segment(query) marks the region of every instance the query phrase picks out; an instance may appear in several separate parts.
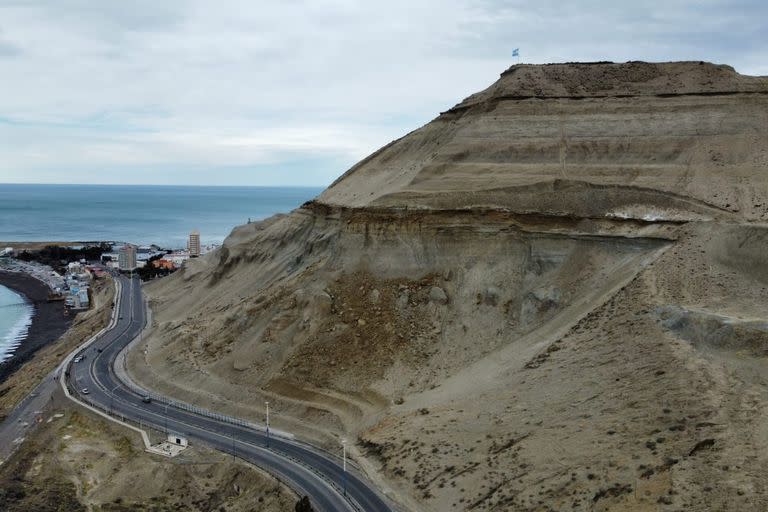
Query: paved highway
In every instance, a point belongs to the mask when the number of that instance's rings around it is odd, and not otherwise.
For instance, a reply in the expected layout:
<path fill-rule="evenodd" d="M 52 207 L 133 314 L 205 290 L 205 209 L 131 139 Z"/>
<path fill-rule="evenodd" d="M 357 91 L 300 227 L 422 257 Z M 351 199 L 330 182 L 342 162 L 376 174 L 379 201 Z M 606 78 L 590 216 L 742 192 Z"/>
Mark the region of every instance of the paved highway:
<path fill-rule="evenodd" d="M 113 328 L 105 332 L 91 345 L 81 353 L 86 357 L 78 363 L 72 362 L 67 369 L 67 383 L 73 394 L 105 411 L 162 431 L 184 436 L 193 441 L 198 441 L 248 461 L 277 476 L 300 494 L 309 496 L 315 510 L 327 512 L 359 510 L 368 512 L 391 511 L 393 507 L 356 471 L 344 471 L 341 461 L 307 445 L 272 435 L 268 437 L 264 431 L 234 424 L 155 401 L 144 403 L 141 395 L 133 391 L 120 380 L 114 370 L 114 363 L 120 351 L 138 335 L 144 326 L 145 316 L 140 280 L 117 276 L 121 283 L 118 317 Z"/>

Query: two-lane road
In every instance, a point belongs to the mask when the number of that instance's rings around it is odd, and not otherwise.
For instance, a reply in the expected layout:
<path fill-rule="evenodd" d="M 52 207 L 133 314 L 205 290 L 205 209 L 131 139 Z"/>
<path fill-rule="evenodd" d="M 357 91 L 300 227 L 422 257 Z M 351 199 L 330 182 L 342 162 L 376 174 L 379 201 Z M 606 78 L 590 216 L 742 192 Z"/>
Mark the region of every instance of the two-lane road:
<path fill-rule="evenodd" d="M 358 510 L 369 512 L 388 511 L 394 510 L 377 491 L 355 471 L 344 471 L 341 461 L 307 445 L 272 435 L 268 438 L 265 432 L 196 413 L 156 401 L 145 403 L 140 395 L 134 392 L 119 379 L 114 370 L 114 363 L 121 350 L 140 333 L 146 323 L 140 280 L 120 276 L 121 286 L 118 317 L 113 328 L 107 331 L 83 352 L 85 359 L 70 365 L 68 378 L 69 388 L 86 401 L 117 416 L 122 416 L 135 422 L 202 442 L 226 453 L 233 453 L 277 476 L 298 492 L 309 496 L 315 509 L 328 512 Z M 87 387 L 89 394 L 82 394 Z"/>

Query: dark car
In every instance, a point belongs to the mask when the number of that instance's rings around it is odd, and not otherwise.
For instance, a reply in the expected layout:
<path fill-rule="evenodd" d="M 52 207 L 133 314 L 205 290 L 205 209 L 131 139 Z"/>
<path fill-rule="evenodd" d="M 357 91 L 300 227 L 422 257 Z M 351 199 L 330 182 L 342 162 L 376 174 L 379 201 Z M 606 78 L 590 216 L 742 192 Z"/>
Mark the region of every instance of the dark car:
<path fill-rule="evenodd" d="M 147 403 L 151 403 L 152 400 L 150 396 L 146 395 L 142 397 L 142 402 Z"/>

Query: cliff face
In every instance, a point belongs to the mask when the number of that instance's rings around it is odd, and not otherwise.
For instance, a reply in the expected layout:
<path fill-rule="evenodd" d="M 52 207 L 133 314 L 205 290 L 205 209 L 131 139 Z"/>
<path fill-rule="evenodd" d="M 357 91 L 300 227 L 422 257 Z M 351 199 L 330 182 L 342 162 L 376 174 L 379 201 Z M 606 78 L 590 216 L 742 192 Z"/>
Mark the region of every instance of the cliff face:
<path fill-rule="evenodd" d="M 765 362 L 768 232 L 762 224 L 768 214 L 768 90 L 765 78 L 739 76 L 730 67 L 699 63 L 514 65 L 493 85 L 356 165 L 316 199 L 291 213 L 234 229 L 221 250 L 148 287 L 155 313 L 154 333 L 130 363 L 138 380 L 184 399 L 260 421 L 263 400 L 268 399 L 277 425 L 335 448 L 337 435 L 358 436 L 358 459 L 370 475 L 414 510 L 652 510 L 666 507 L 705 510 L 718 507 L 760 510 L 768 506 L 761 468 L 767 461 Z"/>
<path fill-rule="evenodd" d="M 766 129 L 768 122 L 768 79 L 740 76 L 731 67 L 685 62 L 665 63 L 527 65 L 513 66 L 491 87 L 467 99 L 422 128 L 391 144 L 353 168 L 319 197 L 322 202 L 336 205 L 423 208 L 502 208 L 517 212 L 590 217 L 615 217 L 677 219 L 728 218 L 766 219 L 768 215 L 765 168 L 768 164 Z"/>

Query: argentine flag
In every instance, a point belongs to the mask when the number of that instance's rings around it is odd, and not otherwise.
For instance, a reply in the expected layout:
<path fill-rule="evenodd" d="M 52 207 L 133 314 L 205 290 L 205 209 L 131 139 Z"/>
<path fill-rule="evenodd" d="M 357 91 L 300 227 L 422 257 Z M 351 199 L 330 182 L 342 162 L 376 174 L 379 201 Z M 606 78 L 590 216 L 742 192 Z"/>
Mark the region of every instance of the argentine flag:
<path fill-rule="evenodd" d="M 519 48 L 517 48 L 513 50 L 512 55 L 514 57 L 519 57 Z"/>

